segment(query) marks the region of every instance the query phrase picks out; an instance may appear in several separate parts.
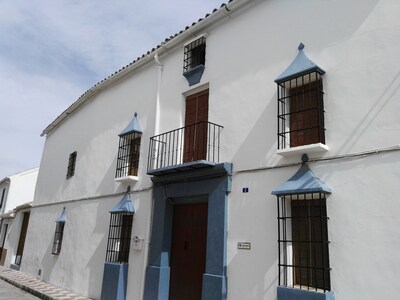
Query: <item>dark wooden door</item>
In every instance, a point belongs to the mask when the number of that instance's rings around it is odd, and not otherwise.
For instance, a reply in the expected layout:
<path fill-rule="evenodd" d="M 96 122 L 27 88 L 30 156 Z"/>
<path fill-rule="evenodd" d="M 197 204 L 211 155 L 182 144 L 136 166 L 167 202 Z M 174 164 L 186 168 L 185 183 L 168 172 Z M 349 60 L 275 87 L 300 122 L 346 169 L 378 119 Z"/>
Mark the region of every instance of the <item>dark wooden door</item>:
<path fill-rule="evenodd" d="M 207 132 L 208 110 L 208 105 L 209 91 L 208 90 L 186 97 L 185 122 L 185 132 L 184 149 L 183 162 L 187 162 L 206 159 Z"/>
<path fill-rule="evenodd" d="M 26 236 L 27 232 L 30 214 L 31 213 L 27 212 L 23 214 L 23 220 L 20 235 L 18 246 L 17 250 L 15 264 L 20 266 L 23 253 Z"/>
<path fill-rule="evenodd" d="M 198 203 L 192 204 L 175 205 L 174 208 L 171 257 L 170 295 L 169 300 L 200 300 L 202 291 L 202 278 L 205 271 L 207 229 L 208 203 Z"/>

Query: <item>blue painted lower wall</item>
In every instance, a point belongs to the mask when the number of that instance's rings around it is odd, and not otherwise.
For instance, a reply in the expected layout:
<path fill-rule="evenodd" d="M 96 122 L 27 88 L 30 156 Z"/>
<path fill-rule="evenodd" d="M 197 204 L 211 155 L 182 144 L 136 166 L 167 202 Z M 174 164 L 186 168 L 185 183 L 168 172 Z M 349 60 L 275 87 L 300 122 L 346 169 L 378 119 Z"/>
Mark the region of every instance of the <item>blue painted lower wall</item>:
<path fill-rule="evenodd" d="M 333 291 L 325 292 L 326 293 L 305 290 L 299 289 L 280 286 L 278 286 L 277 289 L 277 300 L 335 300 L 335 295 Z"/>
<path fill-rule="evenodd" d="M 104 270 L 102 286 L 101 300 L 125 300 L 127 287 L 128 268 L 128 264 L 122 264 L 108 263 L 106 262 L 104 266 Z"/>

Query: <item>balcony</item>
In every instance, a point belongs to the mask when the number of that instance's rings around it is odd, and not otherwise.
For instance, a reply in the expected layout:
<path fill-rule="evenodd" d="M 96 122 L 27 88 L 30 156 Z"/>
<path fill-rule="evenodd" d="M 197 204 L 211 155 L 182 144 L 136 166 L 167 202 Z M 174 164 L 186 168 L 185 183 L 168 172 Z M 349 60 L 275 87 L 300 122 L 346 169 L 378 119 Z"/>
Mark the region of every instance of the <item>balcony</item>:
<path fill-rule="evenodd" d="M 148 163 L 147 170 L 147 174 L 156 176 L 161 175 L 196 169 L 214 166 L 219 163 L 220 155 L 220 136 L 223 126 L 209 122 L 199 122 L 188 126 L 179 128 L 150 138 Z"/>

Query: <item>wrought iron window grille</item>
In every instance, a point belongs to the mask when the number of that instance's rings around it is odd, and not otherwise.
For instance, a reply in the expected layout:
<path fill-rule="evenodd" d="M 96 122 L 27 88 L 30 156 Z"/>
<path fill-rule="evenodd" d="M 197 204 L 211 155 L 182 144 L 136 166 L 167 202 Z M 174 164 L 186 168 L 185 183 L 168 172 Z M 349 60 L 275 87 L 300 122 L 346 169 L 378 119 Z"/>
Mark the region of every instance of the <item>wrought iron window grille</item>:
<path fill-rule="evenodd" d="M 184 64 L 183 71 L 184 73 L 200 65 L 205 65 L 206 45 L 206 39 L 203 35 L 202 37 L 185 46 L 184 51 Z"/>
<path fill-rule="evenodd" d="M 55 233 L 54 238 L 52 250 L 52 254 L 57 255 L 59 255 L 61 251 L 62 242 L 63 236 L 64 227 L 65 223 L 61 222 L 57 222 L 56 225 Z"/>
<path fill-rule="evenodd" d="M 331 290 L 330 279 L 329 249 L 328 230 L 327 222 L 328 220 L 326 209 L 326 198 L 324 193 L 311 193 L 309 194 L 296 194 L 277 197 L 278 221 L 278 249 L 279 257 L 278 261 L 279 275 L 279 285 L 284 286 L 309 290 L 326 292 Z"/>
<path fill-rule="evenodd" d="M 289 147 L 293 147 L 318 143 L 325 144 L 324 109 L 322 76 L 319 72 L 315 71 L 278 83 L 277 89 L 278 101 L 278 149 L 284 149 Z"/>
<path fill-rule="evenodd" d="M 66 178 L 68 179 L 74 176 L 76 161 L 77 156 L 77 152 L 75 151 L 69 155 L 69 160 L 68 165 Z"/>
<path fill-rule="evenodd" d="M 119 212 L 117 213 L 111 213 L 109 231 L 107 247 L 106 256 L 106 262 L 115 263 L 128 263 L 129 259 L 129 255 L 131 238 L 131 234 L 133 218 L 133 213 L 129 212 Z"/>
<path fill-rule="evenodd" d="M 140 153 L 141 133 L 133 132 L 126 135 L 120 136 L 118 152 L 117 164 L 116 173 L 116 178 L 128 176 L 138 176 L 139 159 Z"/>

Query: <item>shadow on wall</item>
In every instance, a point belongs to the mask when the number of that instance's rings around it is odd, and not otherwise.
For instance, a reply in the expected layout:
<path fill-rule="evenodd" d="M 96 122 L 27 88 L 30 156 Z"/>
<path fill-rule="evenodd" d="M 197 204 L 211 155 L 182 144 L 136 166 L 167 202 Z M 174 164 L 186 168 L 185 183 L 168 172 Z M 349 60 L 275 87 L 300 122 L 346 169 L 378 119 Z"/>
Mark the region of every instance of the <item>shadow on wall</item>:
<path fill-rule="evenodd" d="M 254 168 L 263 167 L 267 161 L 270 164 L 275 164 L 279 162 L 280 158 L 275 156 L 275 152 L 277 149 L 277 131 L 276 92 L 270 101 L 266 101 L 267 105 L 257 119 L 246 138 L 242 142 L 232 160 L 236 170 L 243 168 Z M 278 161 L 270 161 L 273 159 Z M 246 165 L 242 165 L 244 161 Z"/>

